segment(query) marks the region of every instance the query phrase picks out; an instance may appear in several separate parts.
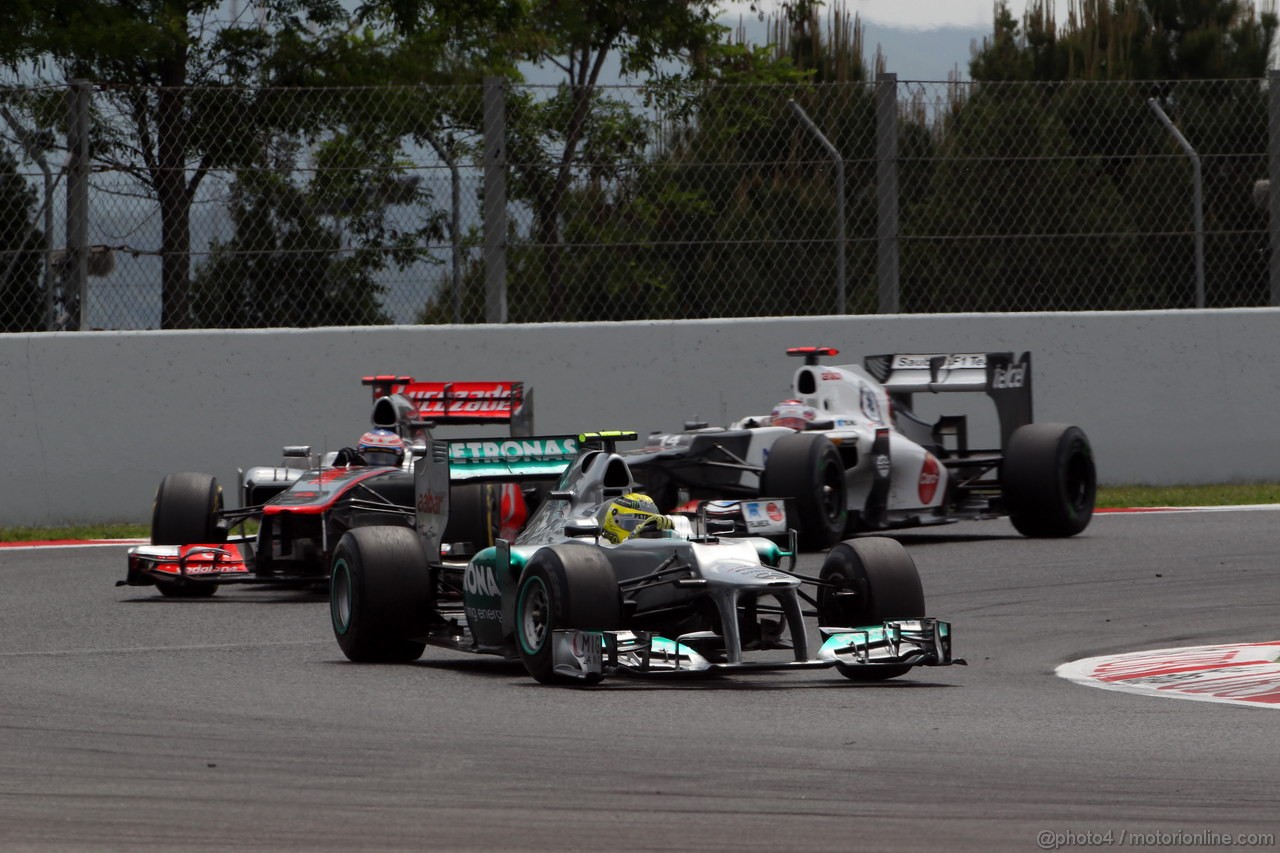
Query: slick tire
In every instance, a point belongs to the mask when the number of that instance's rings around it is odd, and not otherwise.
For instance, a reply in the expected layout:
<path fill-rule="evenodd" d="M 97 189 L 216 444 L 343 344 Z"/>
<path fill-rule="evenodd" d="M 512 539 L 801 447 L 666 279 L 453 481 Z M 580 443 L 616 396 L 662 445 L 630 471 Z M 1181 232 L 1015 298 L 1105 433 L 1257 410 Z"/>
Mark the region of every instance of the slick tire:
<path fill-rule="evenodd" d="M 402 663 L 417 660 L 423 652 L 433 607 L 431 570 L 416 531 L 398 526 L 372 526 L 354 529 L 344 534 L 332 556 L 329 587 L 331 623 L 340 648 L 349 660 L 360 663 Z"/>
<path fill-rule="evenodd" d="M 921 582 L 914 562 L 899 541 L 885 537 L 864 537 L 843 542 L 832 549 L 824 560 L 819 579 L 828 584 L 846 585 L 854 594 L 850 596 L 837 596 L 835 588 L 824 586 L 819 587 L 818 604 L 819 624 L 825 627 L 860 627 L 880 624 L 887 620 L 920 618 L 925 616 L 925 600 Z M 897 677 L 909 671 L 912 666 L 854 666 L 838 664 L 837 669 L 844 676 L 856 681 L 881 681 Z"/>
<path fill-rule="evenodd" d="M 444 543 L 470 542 L 477 552 L 493 545 L 497 538 L 501 521 L 500 510 L 501 486 L 490 483 L 468 483 L 451 487 L 449 499 L 449 518 L 443 539 Z"/>
<path fill-rule="evenodd" d="M 1010 438 L 1001 468 L 1005 503 L 1012 525 L 1022 534 L 1031 537 L 1070 537 L 1083 531 L 1091 521 L 1096 499 L 1096 472 L 1091 446 L 1084 432 L 1078 427 L 1065 424 L 1029 424 L 1018 428 Z"/>
<path fill-rule="evenodd" d="M 217 544 L 226 542 L 227 532 L 219 523 L 224 506 L 222 491 L 215 477 L 206 474 L 185 472 L 167 475 L 162 481 L 155 496 L 151 529 L 151 543 L 158 545 Z M 176 581 L 157 581 L 156 587 L 164 597 L 190 599 L 208 598 L 216 593 L 218 586 L 212 582 Z"/>
<path fill-rule="evenodd" d="M 154 498 L 151 531 L 151 543 L 157 545 L 213 544 L 226 542 L 227 532 L 219 523 L 224 506 L 222 490 L 214 476 L 197 473 L 177 473 L 166 476 L 162 481 Z"/>
<path fill-rule="evenodd" d="M 847 519 L 847 496 L 843 464 L 835 447 L 825 436 L 799 433 L 781 437 L 770 448 L 761 482 L 761 496 L 787 499 L 795 509 L 797 518 L 791 521 L 798 531 L 801 546 L 808 550 L 822 550 L 839 541 L 845 530 Z"/>
<path fill-rule="evenodd" d="M 521 660 L 529 674 L 541 684 L 578 680 L 555 674 L 552 645 L 553 633 L 556 629 L 609 630 L 620 628 L 622 621 L 621 599 L 616 576 L 606 557 L 595 545 L 567 544 L 541 548 L 526 564 L 518 583 L 515 612 L 516 642 Z"/>

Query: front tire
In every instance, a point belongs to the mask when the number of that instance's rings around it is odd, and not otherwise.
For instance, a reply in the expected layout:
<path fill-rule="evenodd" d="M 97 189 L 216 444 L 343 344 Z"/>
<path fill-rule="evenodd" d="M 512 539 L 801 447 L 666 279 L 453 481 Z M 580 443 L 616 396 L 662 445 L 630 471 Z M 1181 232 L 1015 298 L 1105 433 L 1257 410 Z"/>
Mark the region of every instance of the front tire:
<path fill-rule="evenodd" d="M 515 615 L 517 644 L 520 657 L 528 673 L 537 681 L 544 684 L 573 680 L 554 672 L 553 634 L 556 629 L 613 630 L 622 626 L 621 600 L 616 577 L 607 559 L 597 547 L 584 544 L 568 544 L 542 548 L 536 552 L 526 565 L 518 582 Z"/>
<path fill-rule="evenodd" d="M 226 542 L 227 530 L 219 524 L 224 506 L 222 490 L 214 476 L 197 473 L 175 473 L 165 477 L 158 488 L 153 505 L 153 515 L 151 529 L 151 543 L 157 545 L 213 544 Z"/>
<path fill-rule="evenodd" d="M 1029 424 L 1018 428 L 1011 437 L 1000 469 L 1005 501 L 1011 522 L 1021 534 L 1032 537 L 1068 537 L 1081 533 L 1090 522 L 1096 499 L 1096 472 L 1091 446 L 1084 432 L 1078 427 L 1065 424 Z"/>
<path fill-rule="evenodd" d="M 818 622 L 825 627 L 857 627 L 878 625 L 887 620 L 916 619 L 925 617 L 925 602 L 922 585 L 914 562 L 904 547 L 896 540 L 885 537 L 866 537 L 842 542 L 828 553 L 819 576 L 821 581 L 844 586 L 854 592 L 854 596 L 836 596 L 836 588 L 820 586 L 818 598 Z M 854 681 L 883 681 L 903 675 L 912 668 L 908 665 L 897 666 L 889 665 L 864 666 L 837 664 L 838 672 Z"/>
<path fill-rule="evenodd" d="M 407 528 L 395 526 L 372 526 L 351 530 L 342 537 L 331 561 L 330 584 L 330 610 L 332 627 L 340 648 L 350 661 L 362 663 L 387 663 L 410 662 L 421 656 L 433 606 L 430 567 L 416 532 Z"/>
<path fill-rule="evenodd" d="M 157 545 L 220 544 L 226 541 L 228 531 L 219 524 L 224 506 L 222 491 L 215 477 L 207 474 L 184 472 L 167 475 L 161 482 L 154 499 L 151 529 L 151 543 Z M 163 596 L 178 599 L 193 599 L 208 598 L 216 593 L 217 585 L 211 582 L 177 581 L 156 581 L 156 588 Z"/>
<path fill-rule="evenodd" d="M 839 541 L 844 532 L 847 519 L 847 495 L 843 464 L 835 447 L 825 436 L 799 433 L 781 437 L 770 447 L 761 481 L 761 497 L 776 497 L 790 500 L 799 516 L 795 523 L 801 543 L 807 549 L 822 550 Z"/>

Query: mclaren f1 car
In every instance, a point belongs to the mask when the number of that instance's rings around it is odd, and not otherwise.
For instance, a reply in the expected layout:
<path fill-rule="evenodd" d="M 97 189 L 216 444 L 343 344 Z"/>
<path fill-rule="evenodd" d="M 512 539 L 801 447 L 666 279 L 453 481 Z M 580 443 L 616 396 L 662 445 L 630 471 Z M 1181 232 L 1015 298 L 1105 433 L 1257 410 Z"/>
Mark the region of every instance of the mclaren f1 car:
<path fill-rule="evenodd" d="M 626 460 L 614 446 L 635 433 L 595 433 L 504 441 L 432 441 L 415 464 L 416 519 L 413 527 L 373 526 L 350 529 L 337 544 L 331 564 L 330 601 L 332 628 L 341 651 L 354 662 L 408 662 L 417 659 L 428 645 L 519 660 L 536 681 L 593 683 L 610 674 L 669 676 L 831 667 L 852 680 L 881 680 L 900 676 L 914 667 L 952 665 L 951 624 L 928 616 L 919 575 L 904 548 L 893 539 L 870 537 L 838 544 L 828 555 L 817 578 L 796 573 L 794 538 L 786 549 L 769 538 L 720 529 L 706 514 L 669 517 L 664 529 L 614 542 L 602 539 L 602 515 L 612 503 L 637 487 Z M 448 525 L 451 486 L 459 482 L 506 481 L 543 476 L 560 471 L 558 484 L 512 544 L 504 540 L 462 562 L 441 551 L 441 533 Z"/>
<path fill-rule="evenodd" d="M 168 597 L 205 597 L 224 584 L 325 585 L 334 544 L 351 528 L 370 525 L 411 526 L 414 514 L 412 460 L 423 451 L 431 426 L 511 424 L 512 435 L 529 432 L 532 415 L 532 395 L 518 382 L 418 382 L 407 376 L 372 376 L 363 381 L 373 387 L 373 427 L 395 432 L 409 450 L 401 467 L 365 465 L 350 448 L 317 457 L 309 446 L 284 447 L 282 465 L 255 467 L 241 473 L 239 509 L 225 507 L 222 487 L 212 475 L 188 472 L 172 474 L 162 479 L 153 506 L 150 544 L 131 548 L 125 585 L 153 586 Z M 499 536 L 514 536 L 528 519 L 530 498 L 515 483 L 460 483 L 452 496 L 454 509 L 444 546 L 446 553 L 462 556 L 491 545 Z"/>
<path fill-rule="evenodd" d="M 437 427 L 507 425 L 512 437 L 529 436 L 533 429 L 533 390 L 518 381 L 422 381 L 406 375 L 383 374 L 362 377 L 362 384 L 371 388 L 373 406 L 371 416 L 372 429 L 393 431 L 407 447 L 421 447 L 429 431 Z M 453 497 L 455 509 L 450 539 L 471 541 L 480 546 L 490 545 L 500 536 L 513 537 L 525 522 L 542 492 L 538 485 L 527 485 L 523 490 L 508 482 L 461 485 Z M 239 472 L 241 507 L 262 505 L 291 485 L 306 471 L 319 466 L 331 466 L 343 451 L 315 455 L 310 446 L 284 447 L 283 458 L 278 465 L 253 467 Z M 402 462 L 406 470 L 411 469 L 413 457 L 409 453 Z"/>

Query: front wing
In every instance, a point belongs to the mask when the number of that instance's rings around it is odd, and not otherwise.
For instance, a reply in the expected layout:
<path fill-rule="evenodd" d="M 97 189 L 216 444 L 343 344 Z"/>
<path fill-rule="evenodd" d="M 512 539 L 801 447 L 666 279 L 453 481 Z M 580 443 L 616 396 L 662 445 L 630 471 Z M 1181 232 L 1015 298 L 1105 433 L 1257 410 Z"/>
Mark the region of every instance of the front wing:
<path fill-rule="evenodd" d="M 554 670 L 561 675 L 585 680 L 616 672 L 647 676 L 713 674 L 751 671 L 822 668 L 866 668 L 912 666 L 946 666 L 963 662 L 952 657 L 951 623 L 931 618 L 909 620 L 889 620 L 880 625 L 851 628 L 819 627 L 823 643 L 816 658 L 800 661 L 746 661 L 737 663 L 713 662 L 696 651 L 691 644 L 701 637 L 694 635 L 682 636 L 674 639 L 641 632 L 556 630 L 553 637 Z"/>
<path fill-rule="evenodd" d="M 223 543 L 176 545 L 140 545 L 129 550 L 126 580 L 116 581 L 117 586 L 150 586 L 156 583 L 213 584 L 307 584 L 325 580 L 327 576 L 311 574 L 277 574 L 262 576 L 255 573 L 252 546 L 248 537 L 231 539 Z"/>

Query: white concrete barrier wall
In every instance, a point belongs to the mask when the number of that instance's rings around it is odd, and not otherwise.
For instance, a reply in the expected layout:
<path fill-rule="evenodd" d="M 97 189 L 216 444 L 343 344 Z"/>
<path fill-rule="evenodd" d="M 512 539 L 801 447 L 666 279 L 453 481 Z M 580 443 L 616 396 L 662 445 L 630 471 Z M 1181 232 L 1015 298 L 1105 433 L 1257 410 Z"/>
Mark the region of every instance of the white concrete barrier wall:
<path fill-rule="evenodd" d="M 535 392 L 535 427 L 547 433 L 600 429 L 675 430 L 694 414 L 715 424 L 768 409 L 786 396 L 796 363 L 782 353 L 790 345 L 832 345 L 843 351 L 836 362 L 861 363 L 862 356 L 881 352 L 1032 351 L 1036 421 L 1075 422 L 1090 434 L 1102 483 L 1202 483 L 1280 479 L 1276 434 L 1280 400 L 1280 308 L 1205 311 L 980 315 L 872 316 L 473 327 L 383 327 L 281 331 L 117 332 L 0 335 L 0 406 L 6 474 L 0 486 L 0 526 L 148 520 L 155 487 L 165 473 L 188 470 L 212 473 L 233 493 L 237 468 L 276 462 L 283 444 L 306 443 L 333 449 L 353 443 L 369 424 L 370 394 L 358 379 L 371 373 L 399 373 L 432 380 L 524 380 Z"/>

